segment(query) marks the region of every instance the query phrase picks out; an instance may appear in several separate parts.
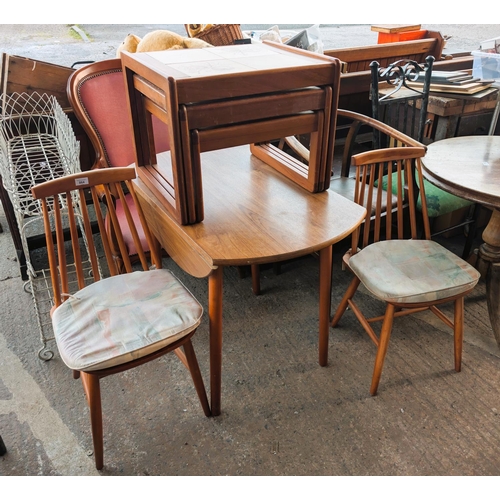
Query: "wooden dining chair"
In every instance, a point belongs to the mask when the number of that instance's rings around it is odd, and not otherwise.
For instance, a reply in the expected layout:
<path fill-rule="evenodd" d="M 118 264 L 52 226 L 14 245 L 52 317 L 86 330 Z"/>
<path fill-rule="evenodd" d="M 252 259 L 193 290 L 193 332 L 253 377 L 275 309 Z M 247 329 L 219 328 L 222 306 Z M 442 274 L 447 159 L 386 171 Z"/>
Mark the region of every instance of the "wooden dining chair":
<path fill-rule="evenodd" d="M 95 170 L 67 176 L 40 184 L 32 188 L 33 198 L 41 200 L 54 304 L 51 313 L 55 338 L 61 358 L 74 373 L 75 378 L 81 377 L 89 405 L 96 467 L 103 468 L 103 433 L 100 386 L 100 378 L 128 370 L 174 351 L 189 370 L 205 415 L 211 415 L 204 385 L 191 340 L 202 318 L 202 306 L 170 271 L 163 269 L 158 245 L 149 232 L 131 182 L 136 176 L 135 167 L 118 167 Z M 126 247 L 125 241 L 112 198 L 121 200 L 125 219 L 136 246 L 140 263 L 133 266 Z M 146 255 L 139 241 L 139 235 L 130 204 L 125 202 L 125 190 L 130 194 L 147 240 L 154 268 L 150 270 Z M 118 249 L 126 272 L 121 274 L 116 255 Z M 94 234 L 93 221 L 97 223 L 98 231 Z M 112 249 L 115 240 L 119 248 Z M 106 225 L 106 217 L 113 228 Z M 112 231 L 115 239 L 109 238 Z"/>
<path fill-rule="evenodd" d="M 432 123 L 428 119 L 428 107 L 434 56 L 426 56 L 425 65 L 409 59 L 398 60 L 383 68 L 376 60 L 370 64 L 371 74 L 371 84 L 370 95 L 372 111 L 372 117 L 406 134 L 421 143 L 426 144 L 432 141 Z M 455 228 L 467 225 L 469 227 L 462 254 L 462 258 L 467 258 L 470 252 L 474 238 L 475 228 L 474 203 L 468 200 L 456 196 L 441 189 L 424 179 L 426 189 L 428 217 L 429 217 L 432 237 Z M 438 217 L 468 207 L 470 215 L 465 221 L 448 228 L 435 232 L 434 227 Z M 378 132 L 374 130 L 373 148 L 400 146 L 397 141 L 385 141 Z M 422 214 L 421 200 L 419 196 L 416 201 L 418 212 Z M 387 183 L 385 178 L 383 184 L 384 189 Z"/>
<path fill-rule="evenodd" d="M 458 373 L 461 369 L 464 317 L 464 296 L 471 291 L 479 280 L 480 274 L 466 262 L 434 241 L 430 240 L 430 228 L 427 216 L 427 206 L 420 159 L 425 155 L 425 147 L 395 147 L 364 152 L 353 156 L 352 163 L 356 170 L 355 181 L 354 201 L 367 208 L 375 204 L 374 216 L 365 219 L 362 229 L 357 230 L 352 234 L 351 248 L 344 256 L 344 265 L 353 272 L 354 276 L 333 317 L 331 325 L 335 328 L 349 307 L 377 347 L 377 351 L 370 390 L 371 395 L 376 395 L 392 329 L 394 318 L 428 309 L 454 330 L 454 347 L 455 369 Z M 360 284 L 364 285 L 370 294 L 386 304 L 385 315 L 367 318 L 354 298 Z M 420 194 L 424 225 L 423 239 L 418 239 L 416 197 Z M 450 320 L 437 306 L 450 302 L 454 302 L 454 321 Z M 392 202 L 382 198 L 392 196 L 393 188 L 397 198 L 396 211 L 384 209 Z M 381 183 L 385 174 L 388 179 L 388 190 L 375 190 L 375 185 Z M 380 335 L 375 333 L 371 323 L 382 321 Z"/>

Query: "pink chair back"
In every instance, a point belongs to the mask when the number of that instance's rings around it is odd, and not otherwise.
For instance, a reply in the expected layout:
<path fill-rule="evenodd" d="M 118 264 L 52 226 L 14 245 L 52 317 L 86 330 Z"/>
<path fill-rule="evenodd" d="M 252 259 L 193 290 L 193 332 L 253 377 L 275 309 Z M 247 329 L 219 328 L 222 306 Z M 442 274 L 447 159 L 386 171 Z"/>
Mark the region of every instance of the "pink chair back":
<path fill-rule="evenodd" d="M 88 133 L 98 153 L 98 158 L 94 168 L 113 167 L 125 167 L 133 164 L 135 160 L 133 132 L 128 106 L 125 83 L 120 60 L 114 59 L 94 63 L 83 67 L 73 73 L 68 82 L 68 97 L 78 118 Z M 153 128 L 156 152 L 158 153 L 170 150 L 168 127 L 153 115 Z M 125 241 L 130 255 L 137 255 L 137 250 L 131 234 L 127 229 L 128 225 L 124 216 L 123 208 L 118 200 L 116 210 L 120 225 L 123 229 Z M 137 218 L 137 227 L 143 250 L 148 251 L 146 237 L 136 211 L 135 205 L 131 204 L 132 217 Z"/>
<path fill-rule="evenodd" d="M 110 167 L 117 167 L 128 166 L 135 161 L 132 129 L 127 100 L 124 78 L 121 69 L 114 69 L 95 74 L 81 81 L 78 90 L 80 100 L 91 123 L 101 141 L 107 161 Z M 153 127 L 155 138 L 155 144 L 157 153 L 170 150 L 167 126 L 153 115 Z"/>

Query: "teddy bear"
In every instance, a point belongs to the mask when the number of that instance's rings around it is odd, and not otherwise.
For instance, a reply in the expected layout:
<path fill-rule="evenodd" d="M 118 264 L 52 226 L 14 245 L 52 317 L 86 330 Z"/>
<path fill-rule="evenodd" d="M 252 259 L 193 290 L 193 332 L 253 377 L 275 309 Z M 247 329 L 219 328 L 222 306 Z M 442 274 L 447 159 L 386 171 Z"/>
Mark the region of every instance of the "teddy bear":
<path fill-rule="evenodd" d="M 156 30 L 145 35 L 142 39 L 136 35 L 132 34 L 128 35 L 118 48 L 115 56 L 119 58 L 122 51 L 135 52 L 148 52 L 166 50 L 174 50 L 190 48 L 201 48 L 212 47 L 212 45 L 198 38 L 188 38 L 167 30 Z"/>

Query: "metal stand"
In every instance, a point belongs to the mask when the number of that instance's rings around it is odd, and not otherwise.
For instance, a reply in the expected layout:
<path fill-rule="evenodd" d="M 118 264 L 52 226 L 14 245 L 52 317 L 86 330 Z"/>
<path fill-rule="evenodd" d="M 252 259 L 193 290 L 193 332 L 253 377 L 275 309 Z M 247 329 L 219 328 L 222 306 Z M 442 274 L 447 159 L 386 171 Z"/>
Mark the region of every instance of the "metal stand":
<path fill-rule="evenodd" d="M 497 101 L 493 114 L 488 135 L 494 135 L 500 112 L 500 82 L 497 82 L 491 85 L 499 90 L 497 96 Z"/>
<path fill-rule="evenodd" d="M 22 93 L 2 94 L 0 104 L 0 173 L 4 187 L 12 206 L 20 237 L 22 250 L 20 261 L 25 260 L 28 280 L 24 285 L 24 289 L 32 294 L 43 346 L 39 354 L 40 359 L 52 359 L 53 353 L 46 350 L 47 334 L 46 297 L 40 303 L 37 283 L 40 277 L 43 282 L 47 282 L 43 271 L 38 271 L 32 260 L 28 243 L 29 238 L 43 234 L 42 210 L 39 202 L 34 200 L 31 194 L 31 186 L 50 180 L 80 171 L 79 154 L 79 144 L 74 134 L 70 120 L 56 100 L 55 96 L 35 93 Z"/>

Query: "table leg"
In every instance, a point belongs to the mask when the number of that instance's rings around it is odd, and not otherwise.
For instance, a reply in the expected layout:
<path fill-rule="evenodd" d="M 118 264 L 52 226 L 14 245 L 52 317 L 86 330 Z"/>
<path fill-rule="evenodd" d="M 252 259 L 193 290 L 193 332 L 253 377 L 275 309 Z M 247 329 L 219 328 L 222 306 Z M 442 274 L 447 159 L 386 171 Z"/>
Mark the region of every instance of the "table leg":
<path fill-rule="evenodd" d="M 486 286 L 487 302 L 490 320 L 493 332 L 498 345 L 500 348 L 500 301 L 498 300 L 500 289 L 500 211 L 494 208 L 489 222 L 483 233 L 482 237 L 484 242 L 479 249 L 479 261 L 477 267 L 486 277 Z"/>
<path fill-rule="evenodd" d="M 22 241 L 18 226 L 14 209 L 8 194 L 3 185 L 1 177 L 0 178 L 0 198 L 7 221 L 15 248 L 21 273 L 21 277 L 23 281 L 28 280 L 26 257 L 23 250 Z"/>
<path fill-rule="evenodd" d="M 210 380 L 211 410 L 212 416 L 220 415 L 221 409 L 221 382 L 222 360 L 222 299 L 223 277 L 223 267 L 220 266 L 209 275 L 208 282 L 208 301 L 209 323 L 210 347 Z"/>
<path fill-rule="evenodd" d="M 331 296 L 332 278 L 332 246 L 329 246 L 319 251 L 319 316 L 319 362 L 320 366 L 326 366 L 328 362 L 328 345 L 330 329 Z"/>

